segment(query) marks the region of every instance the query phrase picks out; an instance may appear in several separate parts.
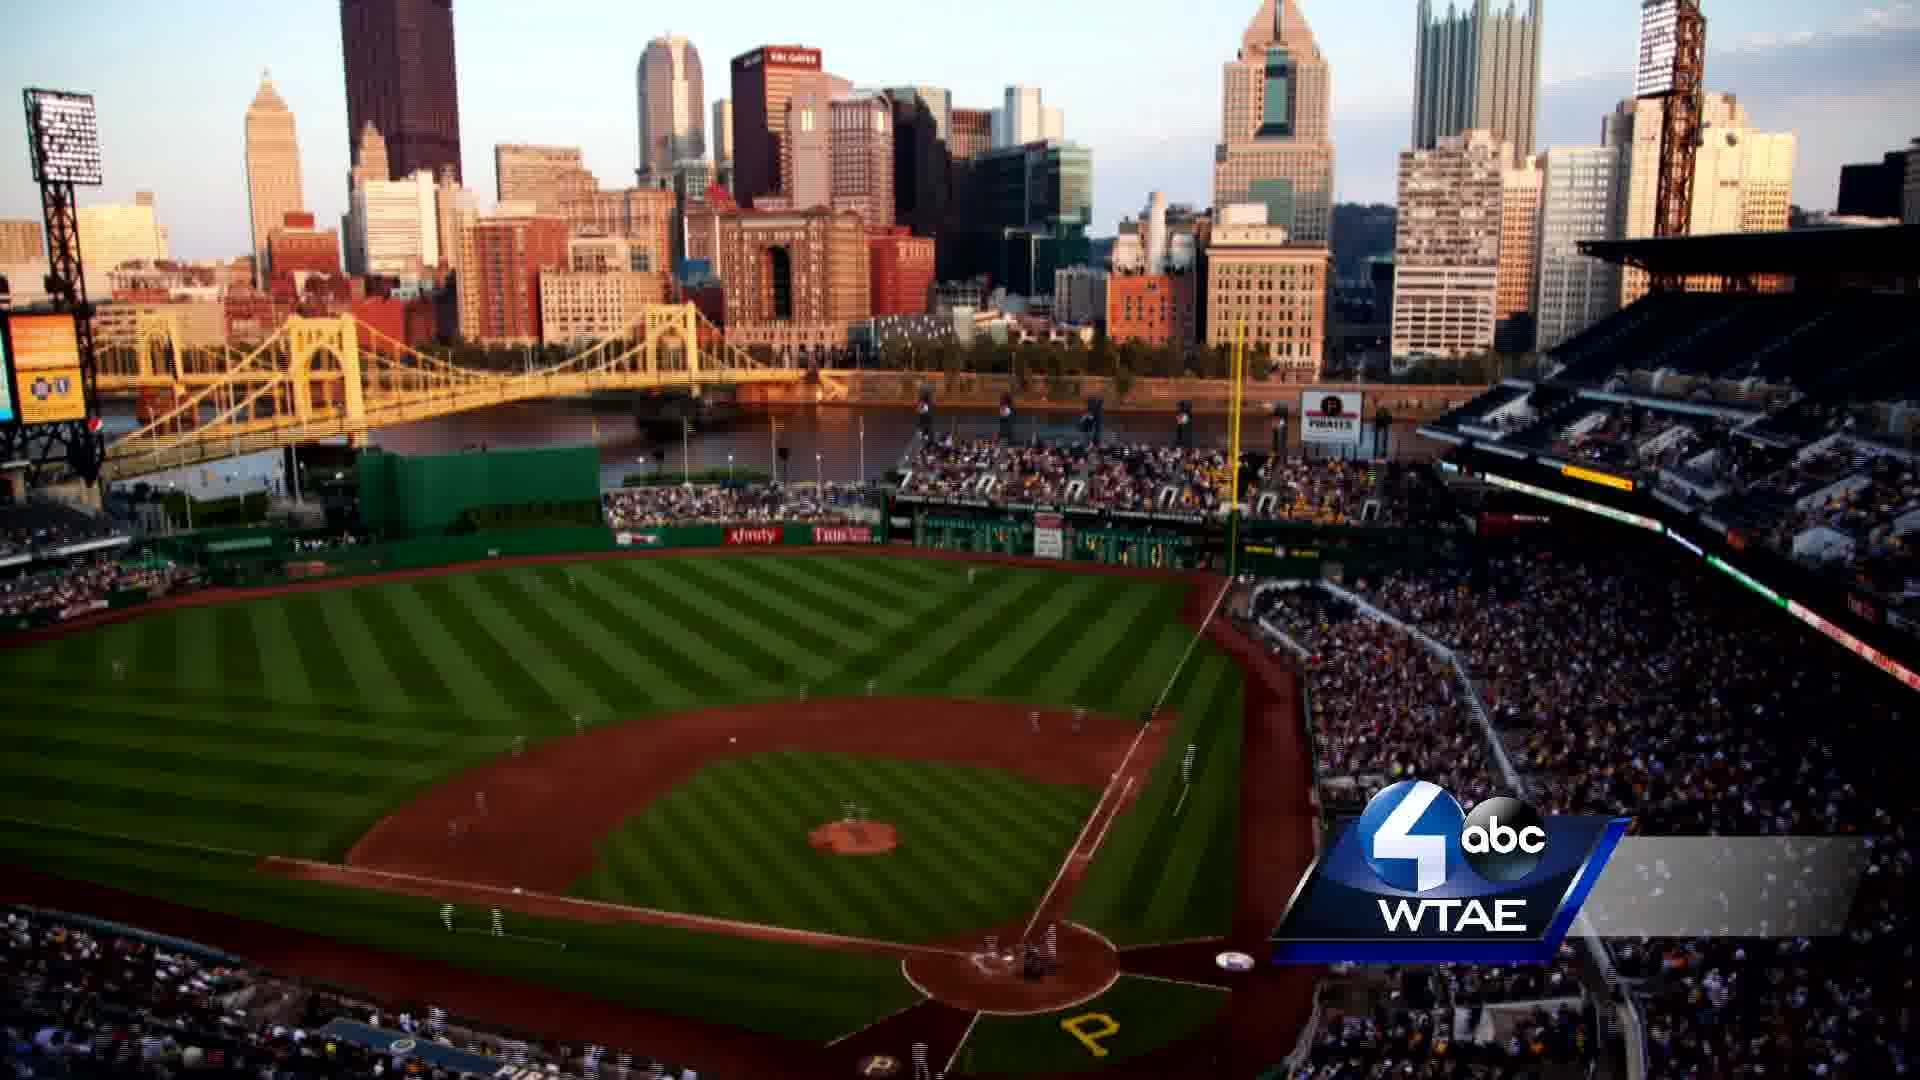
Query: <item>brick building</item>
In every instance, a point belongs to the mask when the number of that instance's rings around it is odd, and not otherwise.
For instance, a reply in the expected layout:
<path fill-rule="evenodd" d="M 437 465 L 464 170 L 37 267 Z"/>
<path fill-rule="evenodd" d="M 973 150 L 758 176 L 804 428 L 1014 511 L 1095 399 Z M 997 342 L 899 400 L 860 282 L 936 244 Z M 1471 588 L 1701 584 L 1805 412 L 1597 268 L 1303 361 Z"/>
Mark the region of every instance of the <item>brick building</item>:
<path fill-rule="evenodd" d="M 992 149 L 992 110 L 955 107 L 950 111 L 950 126 L 947 140 L 949 155 L 955 162 L 962 161 Z"/>
<path fill-rule="evenodd" d="M 847 345 L 849 323 L 870 317 L 870 257 L 866 230 L 857 215 L 822 209 L 786 212 L 741 211 L 717 216 L 717 271 L 724 284 L 728 341 L 740 345 L 766 345 L 781 351 L 802 348 L 838 348 Z"/>
<path fill-rule="evenodd" d="M 437 318 L 433 302 L 422 298 L 406 299 L 387 297 L 362 297 L 344 304 L 345 310 L 363 324 L 360 334 L 362 348 L 375 345 L 375 339 L 368 328 L 393 341 L 416 347 L 434 342 L 437 335 Z"/>
<path fill-rule="evenodd" d="M 540 342 L 539 273 L 563 269 L 568 265 L 568 225 L 562 218 L 528 215 L 481 218 L 468 227 L 462 237 L 461 272 L 457 278 L 460 336 L 467 340 L 485 345 L 523 346 Z"/>
<path fill-rule="evenodd" d="M 672 266 L 675 201 L 674 193 L 665 189 L 630 188 L 581 194 L 562 199 L 561 214 L 572 232 L 579 234 L 598 234 L 628 241 L 644 254 L 646 271 L 668 271 Z"/>
<path fill-rule="evenodd" d="M 313 213 L 303 211 L 285 213 L 282 223 L 270 230 L 267 235 L 268 264 L 274 277 L 302 272 L 310 273 L 337 274 L 342 271 L 339 233 L 336 229 L 316 229 Z"/>
<path fill-rule="evenodd" d="M 832 207 L 857 213 L 870 228 L 889 228 L 895 221 L 894 167 L 895 159 L 893 106 L 884 95 L 872 94 L 836 100 L 829 104 Z"/>
<path fill-rule="evenodd" d="M 1197 340 L 1196 279 L 1188 274 L 1115 274 L 1109 275 L 1106 282 L 1106 319 L 1108 336 L 1113 342 L 1137 341 L 1150 346 L 1187 345 Z"/>
<path fill-rule="evenodd" d="M 870 231 L 868 242 L 869 251 L 872 315 L 877 316 L 927 314 L 936 267 L 935 242 L 931 237 L 914 237 L 905 226 Z"/>

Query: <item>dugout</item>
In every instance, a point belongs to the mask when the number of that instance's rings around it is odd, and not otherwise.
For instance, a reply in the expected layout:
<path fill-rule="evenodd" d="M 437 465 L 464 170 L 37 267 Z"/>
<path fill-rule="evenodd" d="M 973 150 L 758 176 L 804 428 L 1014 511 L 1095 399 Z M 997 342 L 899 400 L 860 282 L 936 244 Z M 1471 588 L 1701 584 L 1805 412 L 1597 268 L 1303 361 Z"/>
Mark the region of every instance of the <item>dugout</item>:
<path fill-rule="evenodd" d="M 600 522 L 599 453 L 593 446 L 531 449 L 481 450 L 443 455 L 403 456 L 376 450 L 364 451 L 357 460 L 361 522 L 370 533 L 389 538 L 423 537 L 498 529 L 591 525 Z"/>

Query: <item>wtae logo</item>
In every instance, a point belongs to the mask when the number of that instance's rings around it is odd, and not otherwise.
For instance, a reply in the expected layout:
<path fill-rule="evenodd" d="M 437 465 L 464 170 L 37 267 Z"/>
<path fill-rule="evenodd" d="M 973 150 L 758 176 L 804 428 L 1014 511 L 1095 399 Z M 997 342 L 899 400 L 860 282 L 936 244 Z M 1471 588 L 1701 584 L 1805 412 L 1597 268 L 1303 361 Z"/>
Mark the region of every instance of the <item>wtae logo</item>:
<path fill-rule="evenodd" d="M 1426 780 L 1409 780 L 1385 788 L 1370 800 L 1357 825 L 1364 859 L 1378 880 L 1402 892 L 1428 893 L 1454 882 L 1456 892 L 1495 892 L 1491 887 L 1521 882 L 1538 867 L 1547 848 L 1547 832 L 1540 814 L 1517 799 L 1501 797 L 1484 800 L 1467 815 L 1447 791 Z M 1527 933 L 1529 929 L 1520 919 L 1525 900 L 1494 897 L 1491 912 L 1479 896 L 1420 899 L 1376 900 L 1382 920 L 1388 932 L 1420 932 L 1430 912 L 1440 933 L 1477 929 L 1490 932 Z M 1463 866 L 1485 884 L 1461 881 Z"/>

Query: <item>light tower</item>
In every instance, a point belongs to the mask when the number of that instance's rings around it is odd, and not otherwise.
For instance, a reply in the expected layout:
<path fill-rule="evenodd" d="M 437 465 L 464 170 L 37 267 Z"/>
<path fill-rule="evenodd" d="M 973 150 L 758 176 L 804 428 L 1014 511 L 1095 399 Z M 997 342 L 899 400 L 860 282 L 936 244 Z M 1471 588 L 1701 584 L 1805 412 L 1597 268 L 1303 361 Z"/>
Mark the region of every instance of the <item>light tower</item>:
<path fill-rule="evenodd" d="M 1659 237 L 1685 236 L 1690 232 L 1696 158 L 1702 135 L 1703 86 L 1706 20 L 1695 0 L 1643 0 L 1639 69 L 1636 85 L 1637 98 L 1662 100 L 1662 132 L 1656 198 L 1654 236 Z M 1654 290 L 1671 290 L 1683 284 L 1674 274 L 1655 274 L 1650 284 Z"/>

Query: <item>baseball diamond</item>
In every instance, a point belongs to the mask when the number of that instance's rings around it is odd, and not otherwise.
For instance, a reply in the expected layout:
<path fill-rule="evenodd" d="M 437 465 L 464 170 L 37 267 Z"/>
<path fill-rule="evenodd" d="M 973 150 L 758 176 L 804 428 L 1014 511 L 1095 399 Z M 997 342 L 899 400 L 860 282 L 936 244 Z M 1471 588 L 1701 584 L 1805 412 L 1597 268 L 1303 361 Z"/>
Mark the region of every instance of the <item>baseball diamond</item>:
<path fill-rule="evenodd" d="M 310 977 L 397 989 L 438 968 L 465 972 L 447 1005 L 605 1042 L 636 1039 L 724 1075 L 838 1075 L 862 1058 L 927 1042 L 935 1064 L 988 1072 L 1152 1068 L 1215 1025 L 1255 1027 L 1250 1010 L 1301 1013 L 1309 975 L 1273 972 L 1228 989 L 1210 959 L 1222 947 L 1257 948 L 1311 849 L 1301 791 L 1275 795 L 1243 782 L 1255 769 L 1304 770 L 1291 739 L 1253 737 L 1292 724 L 1291 681 L 1231 627 L 1209 623 L 1221 578 L 1001 561 L 990 575 L 939 557 L 837 552 L 533 560 L 229 594 L 210 591 L 123 621 L 74 625 L 0 653 L 11 705 L 0 723 L 0 862 L 12 865 L 0 901 L 68 902 L 220 946 Z M 1056 991 L 996 1007 L 992 990 L 923 988 L 910 958 L 969 957 L 990 933 L 1012 949 L 1066 923 L 1072 948 Z M 888 829 L 885 848 L 847 857 L 811 841 L 820 828 L 848 819 Z M 1088 1040 L 1061 1025 L 1085 1011 L 1112 1015 L 1122 1032 Z M 1038 1030 L 1062 1043 L 1017 1069 L 1008 1045 Z M 1296 1025 L 1288 1021 L 1247 1059 L 1277 1060 Z M 331 959 L 300 942 L 333 941 Z"/>

